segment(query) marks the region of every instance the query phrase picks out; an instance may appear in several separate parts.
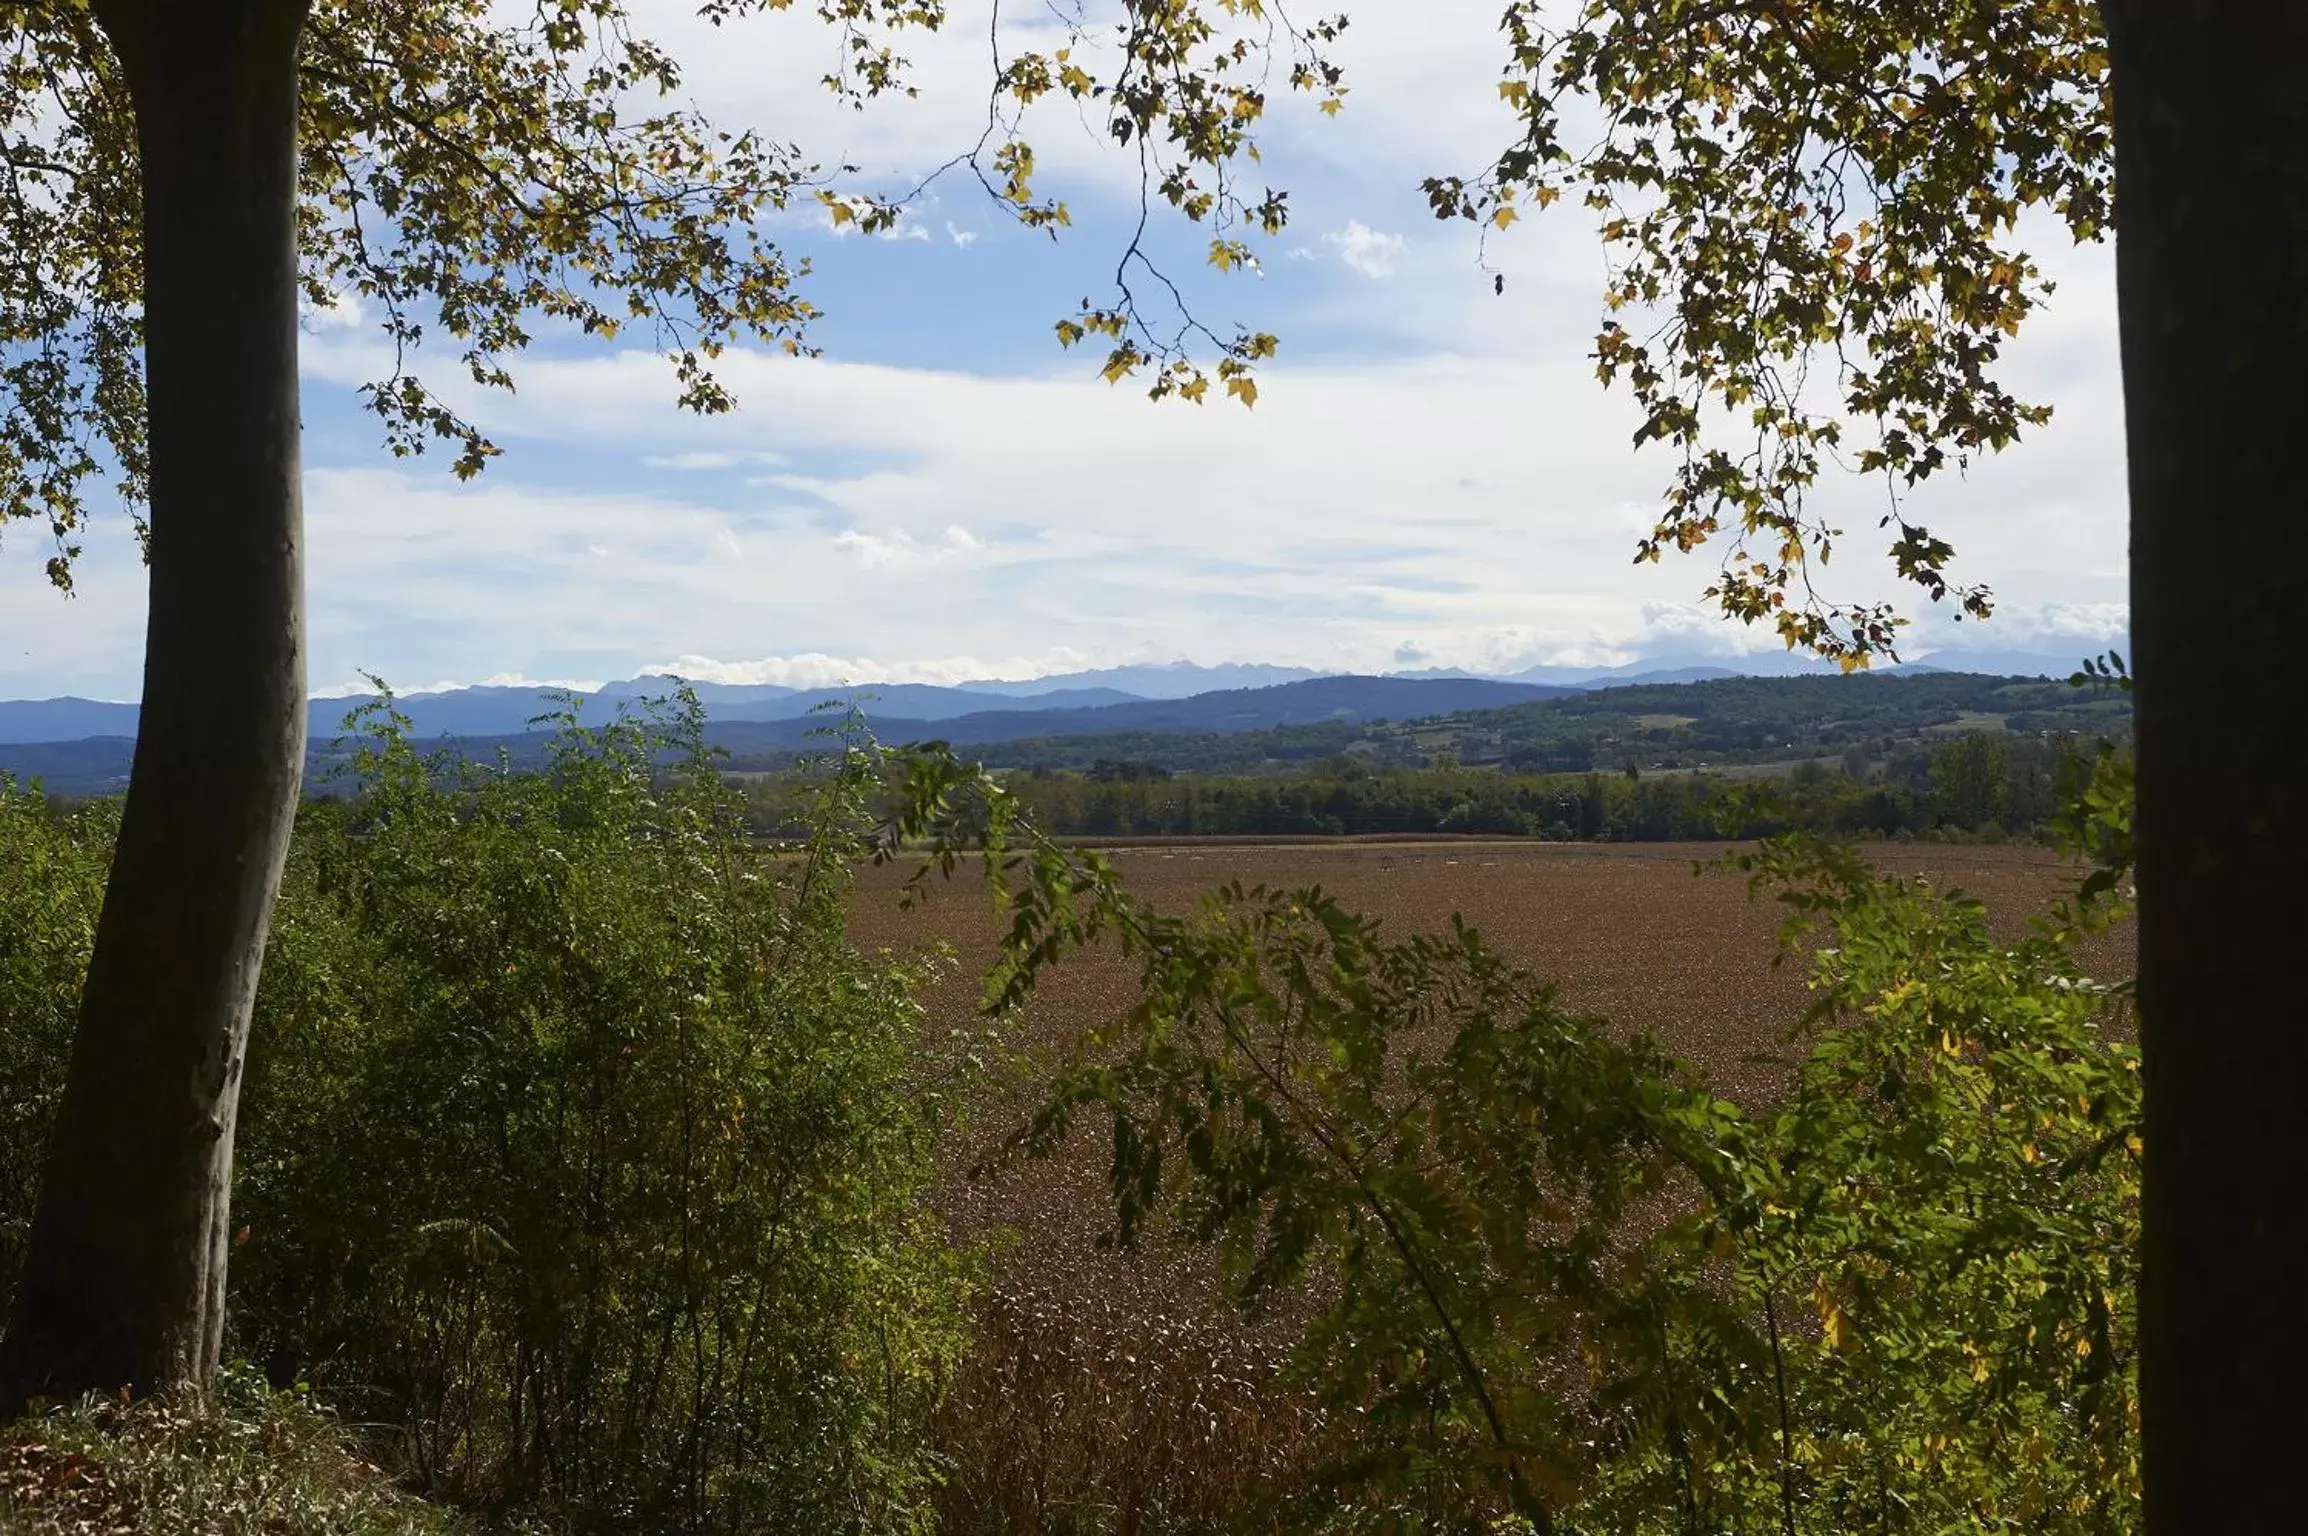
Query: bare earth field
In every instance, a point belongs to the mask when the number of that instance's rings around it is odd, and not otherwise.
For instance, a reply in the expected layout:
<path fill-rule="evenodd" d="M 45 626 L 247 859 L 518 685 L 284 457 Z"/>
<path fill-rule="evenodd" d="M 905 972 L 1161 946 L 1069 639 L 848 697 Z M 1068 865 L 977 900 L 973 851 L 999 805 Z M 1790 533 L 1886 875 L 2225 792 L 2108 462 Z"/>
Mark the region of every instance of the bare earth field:
<path fill-rule="evenodd" d="M 1104 1138 L 1091 1123 L 1060 1158 L 985 1182 L 954 1177 L 943 1200 L 957 1237 L 1015 1231 L 1021 1239 L 996 1258 L 974 1368 L 955 1384 L 952 1515 L 956 1531 L 1046 1529 L 1054 1508 L 1074 1499 L 1169 1508 L 1177 1529 L 1216 1528 L 1217 1512 L 1297 1459 L 1306 1443 L 1293 1401 L 1265 1386 L 1295 1325 L 1287 1316 L 1245 1325 L 1218 1303 L 1207 1261 L 1152 1241 L 1134 1256 L 1099 1249 L 1110 1215 Z M 1718 1090 L 1758 1108 L 1777 1094 L 1789 1068 L 1756 1057 L 1800 1053 L 1779 1038 L 1806 1003 L 1801 961 L 1774 964 L 1780 906 L 1750 898 L 1743 876 L 1693 867 L 1723 854 L 1724 845 L 1582 844 L 1463 840 L 1446 842 L 1156 844 L 1104 847 L 1133 889 L 1163 911 L 1182 912 L 1216 885 L 1320 886 L 1397 933 L 1438 929 L 1458 910 L 1501 952 L 1560 986 L 1566 1002 L 1626 1030 L 1647 1030 Z M 975 1028 L 979 978 L 1002 926 L 971 870 L 910 913 L 896 905 L 903 865 L 867 872 L 852 904 L 852 932 L 862 943 L 908 952 L 943 941 L 960 960 L 926 996 L 932 1037 Z M 2013 934 L 2077 877 L 2074 869 L 2040 848 L 1883 844 L 1871 850 L 1878 867 L 1957 887 L 1986 903 L 1997 930 Z M 1046 981 L 1023 1032 L 1024 1043 L 1054 1045 L 1118 1012 L 1135 999 L 1135 970 L 1110 951 L 1071 956 Z M 995 1094 L 948 1146 L 956 1174 L 1021 1115 Z M 2134 936 L 2127 925 L 2098 941 L 2085 963 L 2109 977 L 2130 974 Z"/>
<path fill-rule="evenodd" d="M 1773 965 L 1781 908 L 1749 897 L 1743 876 L 1693 867 L 1724 852 L 1721 844 L 1587 844 L 1463 840 L 1443 842 L 1157 844 L 1103 848 L 1135 890 L 1164 911 L 1181 912 L 1218 885 L 1319 886 L 1398 932 L 1440 929 L 1453 911 L 1464 913 L 1495 948 L 1562 987 L 1566 1002 L 1630 1029 L 1647 1029 L 1721 1090 L 1748 1101 L 1770 1097 L 1779 1074 L 1746 1058 L 1778 1048 L 1778 1034 L 1804 1006 L 1799 965 Z M 914 913 L 897 910 L 894 893 L 906 866 L 869 872 L 854 903 L 853 930 L 861 941 L 905 951 L 942 938 L 957 950 L 963 966 L 928 998 L 935 1024 L 968 1027 L 979 972 L 1001 927 L 979 888 L 962 876 Z M 2014 932 L 2075 879 L 2074 869 L 2046 850 L 2020 847 L 1879 844 L 1871 852 L 1877 866 L 1957 888 L 1985 902 L 1999 931 Z M 1116 957 L 1093 953 L 1066 961 L 1036 1019 L 1036 1033 L 1054 1039 L 1127 1003 L 1134 977 Z M 2108 975 L 2128 974 L 2133 939 L 2127 926 L 2101 941 L 2086 959 Z"/>
<path fill-rule="evenodd" d="M 1758 1107 L 1775 1095 L 1787 1069 L 1756 1057 L 1785 1054 L 1780 1035 L 1805 1006 L 1801 963 L 1775 963 L 1781 907 L 1750 897 L 1742 875 L 1694 867 L 1725 852 L 1722 844 L 1585 844 L 1462 840 L 1443 842 L 1153 844 L 1104 848 L 1134 889 L 1164 911 L 1181 912 L 1218 885 L 1320 886 L 1397 932 L 1438 929 L 1462 911 L 1495 948 L 1560 986 L 1566 1002 L 1628 1031 L 1648 1030 L 1718 1091 Z M 961 961 L 927 996 L 933 1033 L 974 1028 L 979 979 L 1002 925 L 973 876 L 961 874 L 914 912 L 900 911 L 895 894 L 910 865 L 868 871 L 853 903 L 852 930 L 861 942 L 906 952 L 943 940 Z M 1878 866 L 1958 888 L 1986 903 L 1997 929 L 2014 933 L 2075 879 L 2075 870 L 2046 849 L 1883 843 L 1871 850 Z M 1042 1170 L 954 1193 L 956 1219 L 966 1230 L 1013 1221 L 1045 1234 L 1053 1223 L 1084 1231 L 1103 1214 L 1102 1147 L 1085 1145 L 1067 1170 Z M 1046 983 L 1026 1033 L 1033 1043 L 1055 1043 L 1122 1010 L 1135 996 L 1135 972 L 1115 954 L 1101 951 L 1070 957 Z M 2129 974 L 2133 940 L 2128 925 L 2103 938 L 2085 958 L 2103 975 Z M 1004 1110 L 987 1104 L 972 1142 L 1007 1128 Z"/>

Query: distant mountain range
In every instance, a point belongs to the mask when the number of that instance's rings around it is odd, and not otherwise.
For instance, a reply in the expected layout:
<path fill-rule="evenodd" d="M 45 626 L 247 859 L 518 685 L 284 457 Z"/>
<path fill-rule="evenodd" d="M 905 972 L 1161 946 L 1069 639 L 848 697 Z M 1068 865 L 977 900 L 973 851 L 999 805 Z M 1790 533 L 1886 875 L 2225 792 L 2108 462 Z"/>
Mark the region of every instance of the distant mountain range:
<path fill-rule="evenodd" d="M 1027 694 L 985 693 L 975 689 L 917 684 L 873 684 L 853 688 L 798 690 L 772 684 L 737 685 L 702 683 L 693 685 L 713 721 L 764 721 L 802 718 L 829 704 L 863 700 L 874 714 L 933 721 L 979 712 L 1095 707 L 1144 701 L 1140 696 L 1109 687 L 1058 688 Z M 530 730 L 532 721 L 565 708 L 560 690 L 537 687 L 479 686 L 442 692 L 396 696 L 395 704 L 419 738 L 514 735 Z M 133 737 L 137 727 L 137 705 L 66 697 L 33 701 L 0 701 L 0 745 L 64 742 L 96 737 Z M 644 677 L 612 684 L 580 698 L 583 718 L 607 718 L 618 705 L 672 694 L 678 682 L 672 677 Z M 308 709 L 308 733 L 316 738 L 334 737 L 346 715 L 369 699 L 357 695 L 314 699 Z"/>
<path fill-rule="evenodd" d="M 1484 679 L 1359 677 L 1315 677 L 1267 687 L 1210 691 L 1179 699 L 1137 699 L 1107 688 L 1064 688 L 1023 698 L 917 684 L 857 690 L 876 732 L 890 742 L 940 738 L 965 746 L 1048 735 L 1225 734 L 1321 723 L 1358 724 L 1435 716 L 1567 696 L 1571 689 Z M 35 727 L 98 721 L 100 733 L 73 740 L 0 741 L 0 769 L 66 793 L 102 793 L 124 784 L 133 748 L 133 707 L 60 700 L 0 707 L 0 723 L 16 710 Z M 419 741 L 450 740 L 477 754 L 505 746 L 519 757 L 538 751 L 545 736 L 527 729 L 529 719 L 562 706 L 550 690 L 479 688 L 396 700 Z M 806 750 L 827 723 L 817 706 L 854 697 L 838 690 L 794 691 L 761 686 L 699 695 L 709 711 L 708 739 L 735 752 L 754 756 Z M 316 761 L 326 755 L 342 718 L 359 699 L 316 700 L 311 741 Z M 646 678 L 587 698 L 588 712 L 606 719 L 611 705 L 665 692 Z"/>
<path fill-rule="evenodd" d="M 994 680 L 966 682 L 957 686 L 969 692 L 1031 698 L 1059 689 L 1112 689 L 1145 699 L 1182 699 L 1208 692 L 1261 688 L 1339 674 L 1309 668 L 1266 664 L 1228 664 L 1204 666 L 1181 660 L 1167 663 L 1125 666 L 1049 676 L 1030 680 Z M 1481 674 L 1455 672 L 1441 675 L 1467 677 Z"/>
<path fill-rule="evenodd" d="M 1045 736 L 1184 732 L 1229 733 L 1317 723 L 1415 719 L 1530 701 L 1569 691 L 1734 677 L 1809 675 L 1836 670 L 1809 657 L 1770 652 L 1727 665 L 1719 658 L 1666 656 L 1615 667 L 1535 666 L 1507 676 L 1477 676 L 1449 668 L 1377 676 L 1326 675 L 1307 668 L 1260 664 L 1127 666 L 1024 680 L 984 680 L 948 686 L 900 682 L 805 690 L 774 684 L 695 683 L 715 740 L 751 754 L 802 746 L 825 721 L 817 716 L 824 708 L 857 701 L 887 740 L 938 736 L 962 745 Z M 47 778 L 54 787 L 102 788 L 124 780 L 137 723 L 136 705 L 68 697 L 0 703 L 0 771 Z M 531 723 L 566 707 L 566 696 L 550 688 L 478 686 L 396 698 L 416 740 L 476 743 L 518 738 L 538 728 Z M 2081 655 L 1982 651 L 1940 656 L 1891 670 L 1905 674 L 1954 671 L 2063 678 L 2078 668 Z M 619 705 L 672 693 L 676 678 L 647 674 L 579 696 L 582 717 L 605 720 Z M 308 731 L 317 748 L 340 735 L 342 719 L 364 699 L 345 697 L 312 700 Z"/>
<path fill-rule="evenodd" d="M 1143 699 L 1102 706 L 988 710 L 937 719 L 913 718 L 869 709 L 869 720 L 883 740 L 898 741 L 935 737 L 961 747 L 1033 737 L 1156 734 L 1229 734 L 1325 723 L 1356 724 L 1424 718 L 1567 696 L 1577 690 L 1483 679 L 1419 679 L 1343 676 L 1321 677 L 1263 687 L 1206 692 L 1182 699 Z M 805 742 L 821 720 L 716 721 L 709 734 L 713 740 L 736 751 L 756 753 Z M 1069 691 L 1022 702 L 1040 704 L 1079 692 Z"/>

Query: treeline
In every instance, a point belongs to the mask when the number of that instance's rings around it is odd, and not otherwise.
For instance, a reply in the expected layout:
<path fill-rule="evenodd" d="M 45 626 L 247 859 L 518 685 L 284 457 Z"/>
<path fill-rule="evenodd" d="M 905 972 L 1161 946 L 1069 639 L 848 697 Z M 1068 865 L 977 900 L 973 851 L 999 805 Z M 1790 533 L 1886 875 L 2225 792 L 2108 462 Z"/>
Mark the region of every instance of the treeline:
<path fill-rule="evenodd" d="M 1352 758 L 1332 758 L 1313 772 L 1290 776 L 1174 775 L 1157 766 L 1109 758 L 1084 772 L 1024 771 L 1003 778 L 1040 824 L 1061 836 L 1216 836 L 1476 834 L 1561 840 L 1656 841 L 1769 836 L 1797 829 L 1858 838 L 1957 837 L 1993 840 L 2039 834 L 2056 811 L 2063 764 L 2079 755 L 2071 741 L 1978 731 L 1936 744 L 1902 744 L 1883 760 L 1855 751 L 1842 760 L 1808 762 L 1770 778 L 1682 772 L 1513 773 L 1458 766 L 1372 772 Z M 757 816 L 765 825 L 783 819 L 774 793 L 757 801 Z"/>

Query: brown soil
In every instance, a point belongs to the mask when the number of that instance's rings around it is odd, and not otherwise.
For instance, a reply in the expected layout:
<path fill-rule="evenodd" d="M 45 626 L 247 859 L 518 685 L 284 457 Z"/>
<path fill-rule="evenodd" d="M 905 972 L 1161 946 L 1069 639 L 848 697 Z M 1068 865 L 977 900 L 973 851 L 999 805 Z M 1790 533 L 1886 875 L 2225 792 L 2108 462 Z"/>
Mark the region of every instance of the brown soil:
<path fill-rule="evenodd" d="M 1523 841 L 1432 842 L 1140 845 L 1105 849 L 1135 891 L 1164 911 L 1183 911 L 1208 889 L 1230 882 L 1291 887 L 1317 885 L 1398 932 L 1438 929 L 1459 911 L 1501 952 L 1561 986 L 1566 1002 L 1625 1028 L 1647 1030 L 1723 1092 L 1750 1101 L 1771 1096 L 1781 1074 L 1748 1058 L 1779 1049 L 1778 1035 L 1803 1009 L 1802 966 L 1775 962 L 1780 906 L 1750 899 L 1743 876 L 1693 868 L 1725 851 L 1715 844 L 1552 844 Z M 979 975 L 1001 927 L 975 882 L 961 877 L 914 912 L 899 911 L 893 892 L 907 870 L 898 866 L 869 873 L 855 903 L 853 928 L 861 941 L 905 951 L 941 939 L 954 946 L 962 965 L 927 998 L 935 1025 L 969 1028 Z M 1999 931 L 2014 933 L 2075 879 L 2075 869 L 2041 848 L 1886 844 L 1872 850 L 1877 866 L 1959 888 L 1985 902 Z M 1066 962 L 1036 1012 L 1035 1034 L 1054 1039 L 1123 1007 L 1131 996 L 1135 976 L 1113 955 L 1093 953 Z M 2133 942 L 2127 925 L 2088 950 L 2086 963 L 2111 975 L 2128 973 Z"/>

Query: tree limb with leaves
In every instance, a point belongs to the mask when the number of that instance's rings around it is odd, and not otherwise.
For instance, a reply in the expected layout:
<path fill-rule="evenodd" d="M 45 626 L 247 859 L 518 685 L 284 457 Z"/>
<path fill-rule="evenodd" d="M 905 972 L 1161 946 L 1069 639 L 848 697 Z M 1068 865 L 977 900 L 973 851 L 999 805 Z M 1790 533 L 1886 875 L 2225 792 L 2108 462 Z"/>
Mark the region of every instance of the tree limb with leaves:
<path fill-rule="evenodd" d="M 220 1348 L 234 1119 L 251 1003 L 303 768 L 305 665 L 297 343 L 299 309 L 351 302 L 377 321 L 392 361 L 360 391 L 396 456 L 449 444 L 455 474 L 471 477 L 500 451 L 463 401 L 469 389 L 511 389 L 518 357 L 547 326 L 602 341 L 639 336 L 669 360 L 676 400 L 706 415 L 734 408 L 715 362 L 738 343 L 808 351 L 807 267 L 775 240 L 778 219 L 821 203 L 830 221 L 886 229 L 909 205 L 759 129 L 719 127 L 685 101 L 681 61 L 645 35 L 622 0 L 543 0 L 511 9 L 477 0 L 11 0 L 0 11 L 0 523 L 43 527 L 50 580 L 68 592 L 94 509 L 122 505 L 146 548 L 152 591 L 138 745 L 48 1178 L 0 1362 L 0 1399 L 209 1380 Z M 1237 258 L 1244 224 L 1277 233 L 1287 218 L 1282 194 L 1244 192 L 1270 62 L 1336 110 L 1341 77 L 1323 54 L 1340 23 L 1295 24 L 1260 0 L 1134 0 L 1071 26 L 1076 45 L 1056 57 L 1002 54 L 996 8 L 986 134 L 958 157 L 1023 224 L 1056 232 L 1070 215 L 1038 190 L 1022 112 L 1053 89 L 1106 114 L 1105 131 L 1140 156 L 1149 208 L 1203 224 Z M 1229 394 L 1248 404 L 1271 336 L 1218 336 L 1145 294 L 1177 295 L 1134 237 L 1107 301 L 1084 301 L 1060 334 L 1106 336 L 1109 379 L 1154 366 L 1154 393 L 1201 400 L 1207 343 Z M 820 0 L 835 46 L 824 86 L 856 106 L 911 87 L 895 39 L 948 22 L 940 0 Z M 703 0 L 701 15 L 732 30 L 791 0 Z M 458 390 L 427 367 L 445 348 Z"/>
<path fill-rule="evenodd" d="M 1889 558 L 1901 579 L 1981 620 L 1993 610 L 1989 588 L 1954 579 L 1952 545 L 1906 515 L 1902 492 L 2008 445 L 2051 418 L 2051 406 L 2019 400 L 1995 379 L 2004 344 L 2054 289 L 2020 241 L 2022 216 L 2042 208 L 2077 241 L 2099 240 L 2112 226 L 2113 163 L 2107 54 L 2095 7 L 2082 0 L 1845 6 L 1790 0 L 1599 0 L 1570 8 L 1516 0 L 1502 22 L 1510 57 L 1498 93 L 1519 117 L 1520 135 L 1479 175 L 1431 177 L 1424 186 L 1436 215 L 1502 227 L 1566 198 L 1595 213 L 1609 262 L 1594 355 L 1602 383 L 1625 386 L 1645 418 L 1633 441 L 1666 444 L 1680 459 L 1639 560 L 1728 537 L 1732 549 L 1710 594 L 1729 617 L 1772 626 L 1787 643 L 1860 664 L 1895 652 L 1902 619 L 1889 604 L 1837 601 L 1817 576 L 1844 535 L 1808 502 L 1823 473 L 1843 469 L 1880 480 Z"/>

